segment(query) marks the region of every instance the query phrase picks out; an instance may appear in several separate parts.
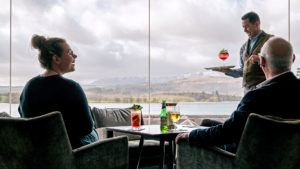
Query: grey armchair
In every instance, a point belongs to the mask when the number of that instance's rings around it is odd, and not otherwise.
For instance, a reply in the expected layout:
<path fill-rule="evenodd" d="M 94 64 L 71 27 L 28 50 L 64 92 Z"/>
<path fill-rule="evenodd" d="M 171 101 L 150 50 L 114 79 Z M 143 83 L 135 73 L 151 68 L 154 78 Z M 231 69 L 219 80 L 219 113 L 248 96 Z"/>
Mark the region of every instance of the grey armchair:
<path fill-rule="evenodd" d="M 177 169 L 300 169 L 300 120 L 290 120 L 269 116 L 268 117 L 252 113 L 248 118 L 247 122 L 240 141 L 236 155 L 222 150 L 216 147 L 206 147 L 195 145 L 191 145 L 186 141 L 181 140 L 177 146 Z"/>
<path fill-rule="evenodd" d="M 23 119 L 25 118 L 0 118 L 0 168 L 3 169 L 97 169 L 128 169 L 128 141 L 127 137 L 118 137 L 104 140 L 72 150 L 63 121 L 62 116 L 59 112 L 53 112 L 45 115 L 33 118 Z"/>

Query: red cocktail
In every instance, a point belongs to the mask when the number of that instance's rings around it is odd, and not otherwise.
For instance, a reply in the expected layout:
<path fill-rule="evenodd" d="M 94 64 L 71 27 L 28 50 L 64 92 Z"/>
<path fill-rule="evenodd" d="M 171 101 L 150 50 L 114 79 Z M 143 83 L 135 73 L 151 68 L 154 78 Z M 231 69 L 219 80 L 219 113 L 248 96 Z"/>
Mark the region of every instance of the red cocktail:
<path fill-rule="evenodd" d="M 220 59 L 225 60 L 229 57 L 229 54 L 227 53 L 220 53 L 219 56 Z"/>
<path fill-rule="evenodd" d="M 227 59 L 229 56 L 229 54 L 227 50 L 226 49 L 222 49 L 219 54 L 219 58 L 223 60 L 223 61 Z"/>
<path fill-rule="evenodd" d="M 141 125 L 141 110 L 131 110 L 131 125 L 133 129 L 138 129 L 136 130 L 140 129 Z"/>

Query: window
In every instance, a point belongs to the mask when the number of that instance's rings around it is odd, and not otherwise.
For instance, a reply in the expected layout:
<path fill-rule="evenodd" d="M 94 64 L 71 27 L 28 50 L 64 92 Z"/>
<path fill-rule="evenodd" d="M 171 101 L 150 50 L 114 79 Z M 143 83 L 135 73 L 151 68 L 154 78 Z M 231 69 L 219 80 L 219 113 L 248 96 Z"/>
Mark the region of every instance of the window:
<path fill-rule="evenodd" d="M 13 45 L 14 49 L 13 58 L 13 96 L 14 103 L 13 115 L 18 116 L 17 108 L 19 96 L 24 86 L 28 80 L 44 71 L 39 65 L 38 58 L 38 51 L 30 47 L 30 41 L 33 34 L 53 37 L 55 36 L 65 38 L 78 56 L 76 60 L 76 71 L 65 75 L 65 77 L 72 79 L 80 83 L 84 89 L 91 105 L 99 107 L 103 106 L 106 107 L 116 106 L 115 102 L 121 107 L 128 107 L 134 103 L 147 103 L 147 86 L 145 85 L 147 81 L 148 39 L 148 1 L 133 1 L 123 2 L 123 0 L 87 1 L 83 4 L 76 1 L 43 1 L 37 0 L 28 2 L 22 1 L 17 1 L 13 3 Z"/>
<path fill-rule="evenodd" d="M 243 95 L 243 90 L 241 86 L 241 78 L 235 79 L 222 74 L 206 70 L 203 68 L 215 66 L 232 65 L 238 66 L 240 46 L 248 39 L 241 26 L 241 16 L 247 12 L 254 11 L 260 15 L 261 21 L 261 27 L 265 32 L 280 36 L 288 39 L 288 2 L 279 0 L 266 1 L 254 0 L 223 0 L 209 1 L 187 0 L 126 0 L 85 1 L 83 4 L 74 0 L 63 1 L 59 0 L 50 1 L 34 0 L 32 1 L 13 1 L 12 34 L 12 116 L 18 116 L 18 107 L 19 95 L 27 81 L 33 77 L 43 72 L 39 65 L 37 57 L 37 50 L 31 48 L 30 41 L 33 34 L 37 34 L 51 37 L 55 36 L 65 38 L 78 56 L 76 60 L 76 71 L 64 76 L 78 82 L 83 86 L 91 106 L 102 107 L 128 107 L 135 103 L 139 103 L 144 107 L 143 113 L 148 115 L 148 101 L 151 106 L 151 113 L 158 114 L 160 110 L 160 101 L 165 98 L 168 102 L 179 102 L 183 114 L 195 113 L 212 114 L 230 114 L 236 107 L 238 102 Z M 7 0 L 1 3 L 0 16 L 4 24 L 0 24 L 0 55 L 1 59 L 0 68 L 0 111 L 9 111 L 8 103 L 10 62 L 9 47 L 10 2 Z M 297 35 L 298 11 L 299 2 L 294 0 L 291 3 L 291 40 L 296 54 L 299 50 L 297 47 L 300 41 Z M 218 58 L 218 52 L 224 48 L 229 51 L 229 58 L 223 61 Z M 149 12 L 149 2 L 151 2 L 150 11 L 150 62 L 148 62 Z M 148 73 L 150 73 L 151 87 L 151 100 L 148 100 Z M 298 58 L 293 67 L 294 72 L 299 62 Z M 272 8 L 268 7 L 272 4 Z"/>
<path fill-rule="evenodd" d="M 0 27 L 0 61 L 0 90 L 0 112 L 6 111 L 8 114 L 9 110 L 9 106 L 8 102 L 9 98 L 9 72 L 10 64 L 9 66 L 10 61 L 10 57 L 9 56 L 10 52 L 9 48 L 10 46 L 9 42 L 10 36 L 9 37 L 10 24 L 9 19 L 10 21 L 10 15 L 9 11 L 10 7 L 9 1 L 3 1 L 5 2 L 1 2 L 0 11 L 1 24 Z"/>
<path fill-rule="evenodd" d="M 296 56 L 296 59 L 292 67 L 293 71 L 296 72 L 298 67 L 299 69 L 300 67 L 300 60 L 299 56 L 300 50 L 300 36 L 298 35 L 298 31 L 300 28 L 300 24 L 299 26 L 300 20 L 300 2 L 296 0 L 291 0 L 290 3 L 290 40 L 294 48 L 294 52 Z"/>

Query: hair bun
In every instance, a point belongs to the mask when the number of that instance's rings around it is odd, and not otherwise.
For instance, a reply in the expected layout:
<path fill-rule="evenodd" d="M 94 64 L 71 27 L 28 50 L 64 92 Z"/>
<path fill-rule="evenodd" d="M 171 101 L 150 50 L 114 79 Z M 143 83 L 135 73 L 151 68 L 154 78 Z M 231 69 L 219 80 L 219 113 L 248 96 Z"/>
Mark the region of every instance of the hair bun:
<path fill-rule="evenodd" d="M 36 35 L 37 34 L 33 35 L 31 42 L 32 47 L 34 47 L 36 49 L 40 49 L 44 47 L 44 42 L 45 44 L 46 38 L 44 36 Z"/>

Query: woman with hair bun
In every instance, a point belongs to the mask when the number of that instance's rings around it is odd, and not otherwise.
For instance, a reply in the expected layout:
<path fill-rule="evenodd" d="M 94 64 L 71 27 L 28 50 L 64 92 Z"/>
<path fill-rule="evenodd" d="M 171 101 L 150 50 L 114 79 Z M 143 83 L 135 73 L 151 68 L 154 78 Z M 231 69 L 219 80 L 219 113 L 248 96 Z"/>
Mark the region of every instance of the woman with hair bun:
<path fill-rule="evenodd" d="M 75 148 L 97 141 L 99 139 L 94 127 L 94 122 L 89 107 L 87 99 L 81 86 L 75 81 L 63 77 L 64 74 L 75 71 L 75 60 L 77 56 L 72 50 L 66 41 L 61 38 L 46 38 L 43 36 L 33 35 L 31 42 L 32 47 L 39 51 L 38 57 L 41 67 L 45 69 L 45 72 L 29 80 L 24 88 L 20 97 L 20 101 L 19 110 L 20 116 L 26 118 L 38 116 L 54 111 L 60 111 L 62 115 L 72 147 Z"/>

